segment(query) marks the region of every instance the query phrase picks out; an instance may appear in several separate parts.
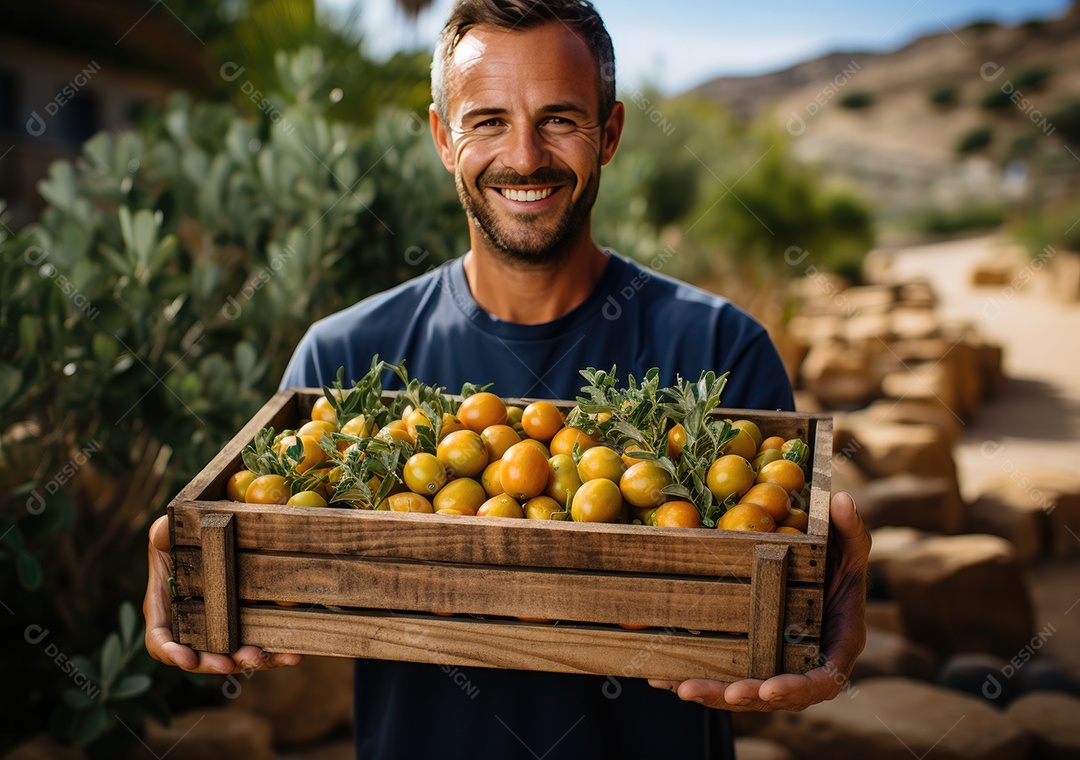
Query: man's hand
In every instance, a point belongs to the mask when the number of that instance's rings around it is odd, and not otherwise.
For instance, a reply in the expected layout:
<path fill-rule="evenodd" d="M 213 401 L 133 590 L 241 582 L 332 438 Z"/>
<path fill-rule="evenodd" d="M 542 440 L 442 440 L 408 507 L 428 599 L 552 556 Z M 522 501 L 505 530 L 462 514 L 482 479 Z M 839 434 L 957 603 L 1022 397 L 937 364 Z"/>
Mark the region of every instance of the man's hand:
<path fill-rule="evenodd" d="M 700 679 L 677 682 L 649 680 L 651 686 L 674 691 L 681 699 L 699 702 L 714 708 L 736 711 L 769 711 L 781 710 L 800 711 L 813 704 L 833 699 L 846 684 L 856 659 L 864 648 L 866 639 L 865 616 L 867 573 L 871 539 L 849 494 L 841 492 L 832 497 L 830 512 L 829 560 L 830 573 L 825 588 L 822 652 L 823 664 L 803 675 L 781 674 L 767 680 L 747 679 L 729 683 Z"/>
<path fill-rule="evenodd" d="M 162 516 L 153 523 L 149 531 L 148 562 L 148 580 L 143 609 L 146 624 L 145 643 L 148 652 L 155 659 L 167 665 L 174 665 L 191 672 L 214 674 L 227 674 L 273 668 L 298 664 L 302 659 L 302 655 L 282 653 L 269 654 L 254 646 L 243 646 L 231 655 L 197 652 L 172 640 L 171 621 L 171 596 L 167 581 L 171 574 L 171 563 L 167 516 Z"/>

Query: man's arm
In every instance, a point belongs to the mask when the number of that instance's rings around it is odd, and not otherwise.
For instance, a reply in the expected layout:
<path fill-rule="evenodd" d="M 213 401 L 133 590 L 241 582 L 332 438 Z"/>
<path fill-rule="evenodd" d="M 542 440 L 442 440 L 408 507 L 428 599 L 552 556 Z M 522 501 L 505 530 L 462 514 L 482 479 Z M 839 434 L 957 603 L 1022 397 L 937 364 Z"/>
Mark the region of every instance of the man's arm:
<path fill-rule="evenodd" d="M 830 509 L 829 570 L 825 591 L 822 648 L 823 664 L 805 674 L 781 674 L 766 680 L 748 679 L 732 682 L 697 679 L 678 682 L 649 680 L 651 686 L 675 692 L 681 699 L 698 702 L 714 708 L 736 711 L 769 711 L 781 710 L 800 711 L 811 705 L 834 698 L 846 684 L 856 660 L 866 643 L 865 611 L 868 563 L 871 539 L 849 494 L 841 492 L 833 496 Z"/>
<path fill-rule="evenodd" d="M 214 674 L 224 674 L 273 668 L 298 664 L 303 655 L 280 653 L 269 654 L 254 646 L 243 646 L 231 655 L 197 652 L 173 640 L 171 622 L 171 594 L 167 583 L 171 573 L 171 563 L 167 516 L 162 516 L 153 523 L 149 532 L 148 559 L 148 579 L 143 611 L 146 624 L 145 643 L 148 652 L 154 659 L 167 665 L 174 665 L 186 671 Z"/>

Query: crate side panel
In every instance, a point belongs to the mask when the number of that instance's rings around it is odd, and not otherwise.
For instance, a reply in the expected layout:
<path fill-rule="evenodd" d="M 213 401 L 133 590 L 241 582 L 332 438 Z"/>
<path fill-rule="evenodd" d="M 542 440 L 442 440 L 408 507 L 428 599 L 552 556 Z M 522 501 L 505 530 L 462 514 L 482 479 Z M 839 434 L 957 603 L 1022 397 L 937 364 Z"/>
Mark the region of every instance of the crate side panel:
<path fill-rule="evenodd" d="M 677 680 L 700 677 L 727 680 L 746 677 L 748 659 L 746 638 L 718 638 L 661 632 L 605 630 L 584 627 L 463 619 L 446 619 L 400 615 L 336 613 L 259 606 L 241 608 L 241 642 L 271 651 L 433 663 L 443 665 L 473 666 Z M 816 655 L 816 642 L 787 645 L 783 665 L 788 672 L 803 672 Z M 182 629 L 199 629 L 202 609 L 198 602 L 188 602 L 182 612 Z"/>
<path fill-rule="evenodd" d="M 762 542 L 790 545 L 789 582 L 823 583 L 825 543 L 801 536 L 578 523 L 571 523 L 332 509 L 320 510 L 240 504 L 227 502 L 172 504 L 174 545 L 197 546 L 199 517 L 205 511 L 231 512 L 236 515 L 238 549 L 358 556 L 472 564 L 537 567 L 719 577 L 750 578 L 755 545 Z"/>
<path fill-rule="evenodd" d="M 238 593 L 243 600 L 279 600 L 304 604 L 419 611 L 446 611 L 465 614 L 525 617 L 600 623 L 622 623 L 746 634 L 752 601 L 750 584 L 728 579 L 696 580 L 681 578 L 567 572 L 563 571 L 320 557 L 242 552 L 238 560 Z M 821 586 L 794 586 L 787 589 L 785 625 L 807 636 L 817 636 L 821 626 Z M 201 558 L 198 550 L 180 549 L 174 571 L 179 595 L 202 596 Z"/>

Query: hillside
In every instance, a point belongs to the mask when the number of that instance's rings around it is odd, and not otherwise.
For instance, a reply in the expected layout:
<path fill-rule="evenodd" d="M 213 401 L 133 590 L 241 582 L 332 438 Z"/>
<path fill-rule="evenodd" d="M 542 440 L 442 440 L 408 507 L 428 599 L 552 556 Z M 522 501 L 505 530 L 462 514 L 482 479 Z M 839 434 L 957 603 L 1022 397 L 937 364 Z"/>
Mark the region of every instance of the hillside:
<path fill-rule="evenodd" d="M 891 53 L 834 53 L 776 72 L 754 77 L 722 77 L 703 84 L 688 94 L 722 101 L 744 118 L 759 117 L 776 122 L 793 136 L 796 156 L 822 163 L 831 174 L 854 182 L 877 206 L 882 220 L 909 219 L 931 208 L 957 208 L 999 204 L 1004 198 L 1017 199 L 1031 194 L 1035 184 L 1046 197 L 1062 196 L 1075 187 L 1080 165 L 1080 151 L 1065 144 L 1051 118 L 1066 103 L 1080 99 L 1080 6 L 1077 2 L 1064 17 L 1012 27 L 981 25 L 925 36 Z M 990 144 L 959 157 L 957 147 L 962 137 L 979 128 L 990 128 Z M 992 91 L 1000 101 L 997 108 L 986 108 L 982 103 Z M 951 92 L 954 102 L 931 103 L 931 93 L 943 99 Z M 1025 159 L 1011 166 L 1008 181 L 1004 168 L 1012 159 Z M 851 108 L 861 98 L 866 105 Z"/>

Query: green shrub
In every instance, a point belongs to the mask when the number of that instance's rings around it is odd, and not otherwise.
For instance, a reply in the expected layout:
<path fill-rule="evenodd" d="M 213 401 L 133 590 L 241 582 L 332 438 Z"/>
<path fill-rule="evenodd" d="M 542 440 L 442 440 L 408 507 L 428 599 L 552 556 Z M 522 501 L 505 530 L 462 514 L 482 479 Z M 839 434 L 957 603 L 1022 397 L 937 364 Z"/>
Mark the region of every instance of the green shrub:
<path fill-rule="evenodd" d="M 1052 72 L 1049 67 L 1040 65 L 1029 68 L 1022 71 L 1012 80 L 1017 89 L 1023 91 L 1038 91 L 1043 90 Z"/>
<path fill-rule="evenodd" d="M 136 730 L 155 700 L 140 698 L 121 710 L 105 685 L 141 673 L 154 679 L 153 695 L 190 687 L 181 671 L 139 663 L 145 652 L 131 653 L 133 673 L 115 669 L 116 645 L 108 635 L 121 602 L 140 599 L 145 575 L 146 525 L 272 394 L 293 348 L 311 321 L 399 282 L 467 248 L 467 233 L 453 184 L 430 143 L 425 115 L 383 111 L 368 129 L 331 122 L 305 94 L 325 72 L 320 50 L 309 48 L 278 59 L 282 91 L 257 121 L 241 116 L 233 107 L 172 99 L 160 122 L 146 131 L 95 135 L 75 162 L 55 162 L 38 188 L 49 205 L 38 222 L 12 234 L 0 225 L 0 580 L 20 625 L 4 627 L 5 673 L 12 682 L 35 685 L 6 709 L 5 722 L 26 735 L 44 729 L 52 714 L 52 731 L 60 741 L 90 745 L 99 756 L 122 756 L 120 745 L 136 741 L 117 718 Z M 82 664 L 102 689 L 91 699 L 62 697 L 72 684 L 64 670 L 49 663 L 43 646 L 29 647 L 22 630 L 31 623 L 50 631 L 50 642 L 68 658 L 100 651 Z M 145 681 L 137 678 L 119 690 L 123 696 Z"/>
<path fill-rule="evenodd" d="M 931 234 L 951 234 L 959 232 L 996 228 L 1002 224 L 1004 219 L 1002 209 L 997 206 L 975 206 L 960 209 L 948 210 L 935 207 L 924 212 L 918 220 L 916 226 L 920 231 Z"/>
<path fill-rule="evenodd" d="M 857 110 L 870 107 L 874 102 L 874 96 L 870 93 L 861 91 L 846 94 L 839 99 L 838 103 L 840 107 L 851 110 Z"/>
<path fill-rule="evenodd" d="M 1080 148 L 1080 99 L 1075 99 L 1064 104 L 1047 117 L 1047 121 L 1053 126 L 1056 134 L 1067 142 Z"/>
<path fill-rule="evenodd" d="M 954 85 L 950 84 L 937 87 L 930 91 L 928 98 L 930 104 L 939 107 L 947 107 L 956 105 L 959 100 L 958 88 Z"/>
<path fill-rule="evenodd" d="M 965 156 L 976 151 L 981 150 L 989 146 L 993 140 L 994 132 L 992 127 L 986 125 L 973 128 L 962 135 L 957 142 L 955 150 L 959 156 Z"/>
<path fill-rule="evenodd" d="M 987 91 L 980 101 L 980 106 L 987 110 L 1002 110 L 1011 107 L 1011 97 L 1010 93 L 1000 87 L 996 87 Z"/>

